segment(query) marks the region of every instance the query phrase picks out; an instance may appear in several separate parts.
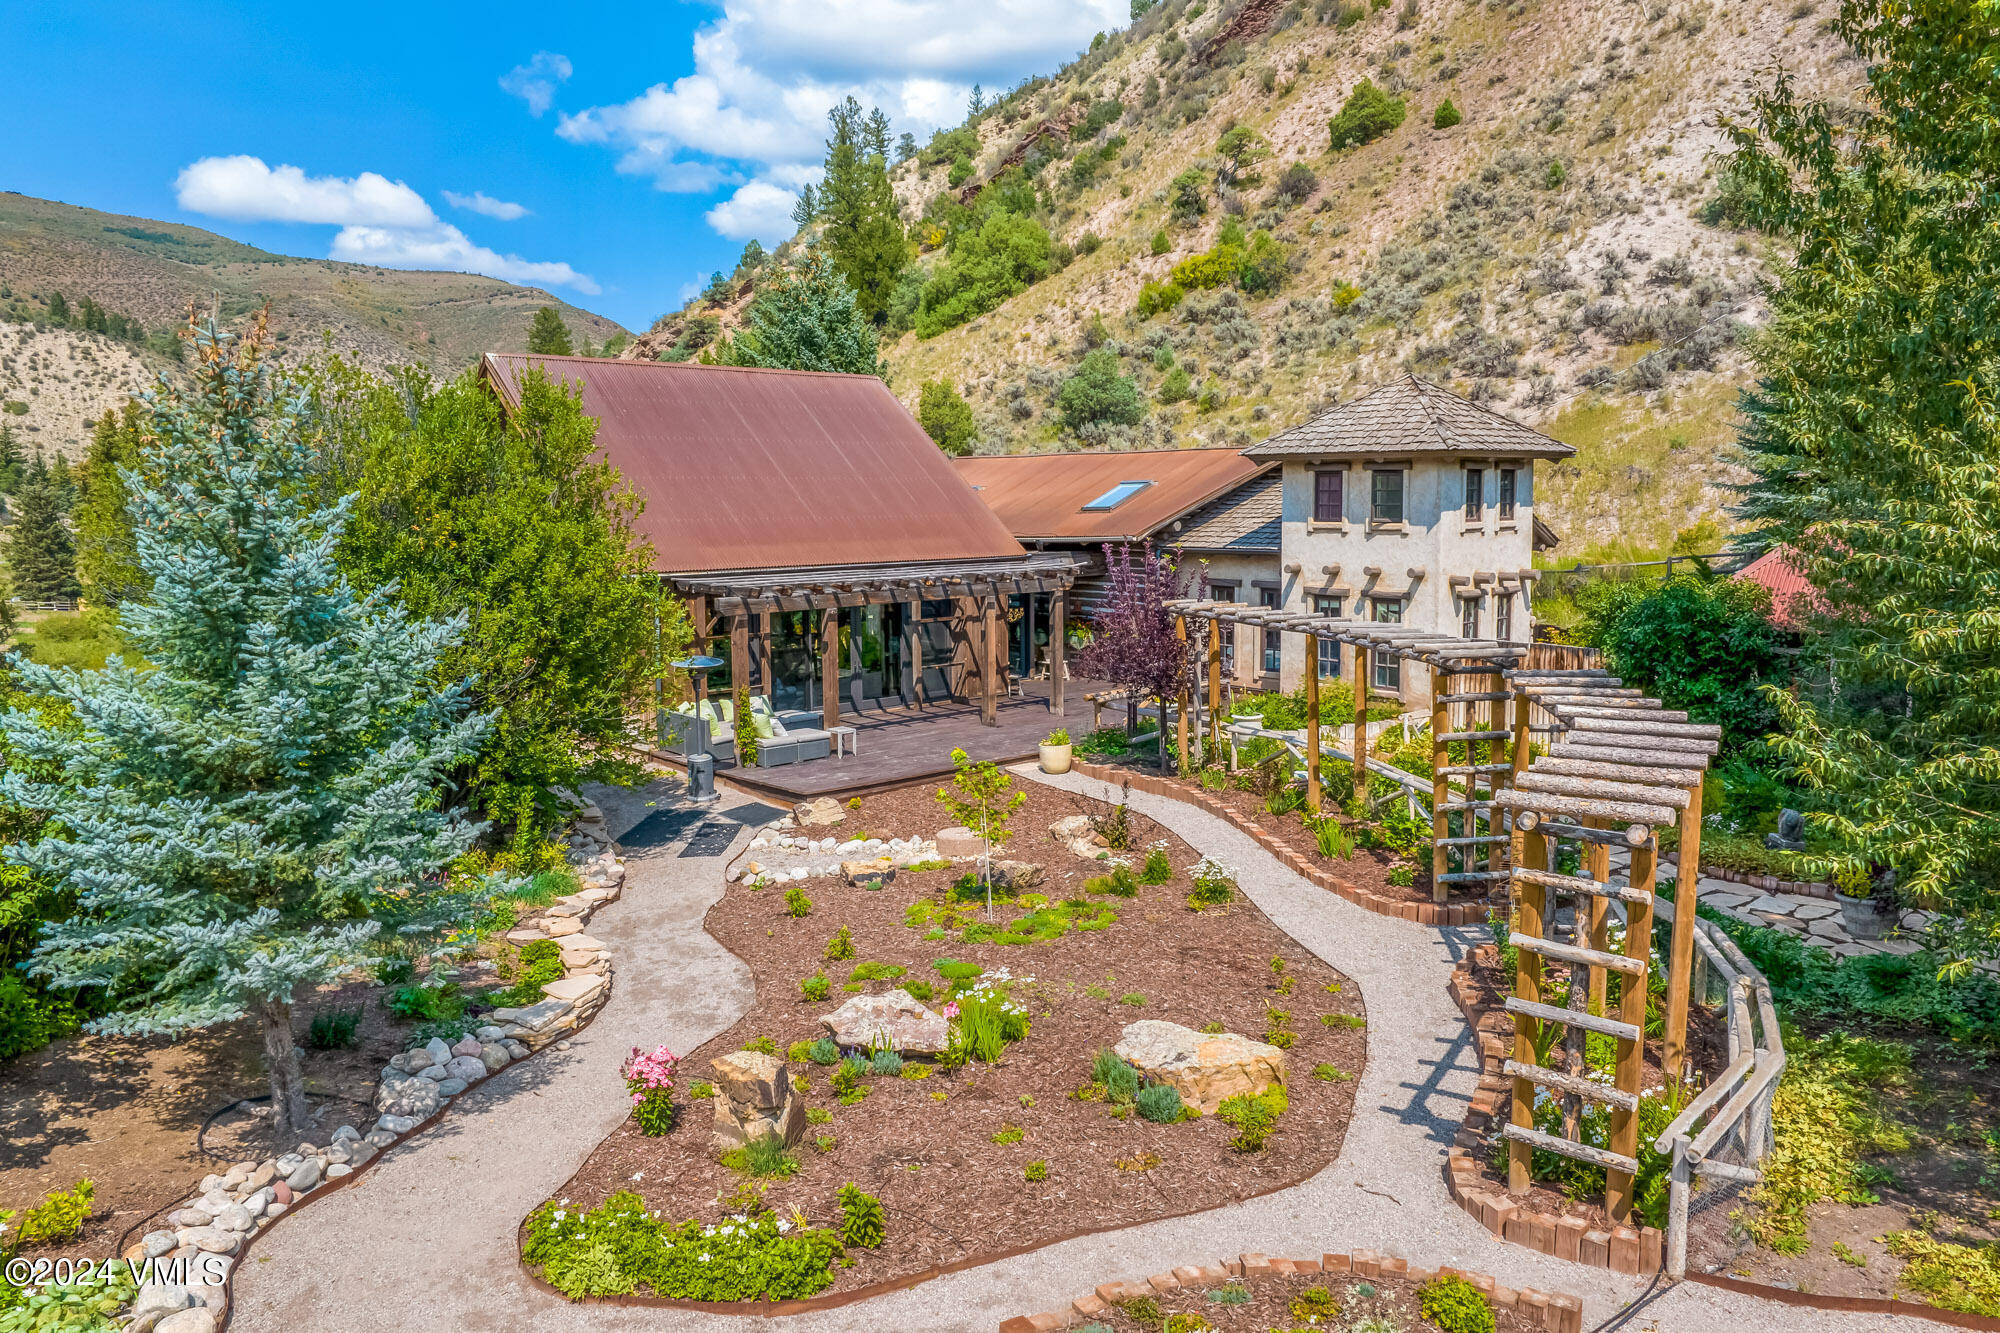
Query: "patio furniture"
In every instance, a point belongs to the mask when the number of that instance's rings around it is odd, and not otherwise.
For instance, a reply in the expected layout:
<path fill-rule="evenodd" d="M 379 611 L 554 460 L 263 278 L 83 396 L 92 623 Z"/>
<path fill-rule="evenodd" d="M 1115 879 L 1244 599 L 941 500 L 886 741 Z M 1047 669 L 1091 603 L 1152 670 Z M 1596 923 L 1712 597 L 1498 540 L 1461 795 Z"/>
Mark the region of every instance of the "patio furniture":
<path fill-rule="evenodd" d="M 846 754 L 853 755 L 855 748 L 856 728 L 848 725 L 839 725 L 830 729 L 829 734 L 832 740 L 833 755 L 836 759 L 842 756 L 844 744 Z"/>
<path fill-rule="evenodd" d="M 831 735 L 808 724 L 818 719 L 815 714 L 799 712 L 769 714 L 770 735 L 763 735 L 759 728 L 756 765 L 761 768 L 779 766 L 827 758 L 831 751 Z"/>

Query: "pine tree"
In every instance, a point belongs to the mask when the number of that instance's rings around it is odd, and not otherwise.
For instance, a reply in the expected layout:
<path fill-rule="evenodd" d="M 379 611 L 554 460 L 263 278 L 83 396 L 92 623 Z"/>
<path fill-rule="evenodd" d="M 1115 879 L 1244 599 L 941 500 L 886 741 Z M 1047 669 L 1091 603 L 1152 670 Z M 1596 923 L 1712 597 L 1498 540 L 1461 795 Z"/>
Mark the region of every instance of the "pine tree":
<path fill-rule="evenodd" d="M 26 459 L 12 430 L 4 424 L 0 424 L 0 495 L 12 495 L 26 479 L 27 466 Z"/>
<path fill-rule="evenodd" d="M 897 142 L 895 159 L 899 165 L 918 155 L 919 147 L 913 133 L 905 131 L 900 136 Z"/>
<path fill-rule="evenodd" d="M 261 318 L 240 345 L 209 326 L 198 336 L 192 387 L 156 389 L 133 499 L 140 563 L 154 581 L 149 599 L 120 607 L 119 626 L 147 669 L 112 660 L 99 672 L 16 663 L 23 687 L 43 705 L 0 716 L 0 732 L 24 762 L 0 776 L 0 797 L 52 817 L 41 841 L 8 845 L 5 856 L 76 896 L 73 916 L 45 926 L 29 970 L 61 988 L 98 988 L 108 1012 L 91 1030 L 116 1034 L 182 1033 L 255 1014 L 261 1023 L 277 1139 L 295 1143 L 308 1114 L 291 1010 L 299 994 L 355 973 L 394 940 L 448 955 L 458 942 L 450 933 L 503 887 L 493 880 L 435 876 L 473 843 L 479 829 L 442 807 L 440 781 L 480 745 L 489 719 L 466 714 L 463 685 L 437 686 L 433 666 L 464 624 L 413 619 L 390 596 L 357 596 L 331 563 L 347 506 L 309 507 L 313 459 L 297 429 L 302 400 L 287 397 L 265 362 L 271 343 Z"/>
<path fill-rule="evenodd" d="M 97 606 L 114 606 L 132 596 L 143 594 L 149 583 L 138 563 L 134 529 L 127 509 L 130 493 L 120 470 L 136 470 L 140 464 L 140 441 L 144 418 L 142 405 L 129 399 L 122 411 L 109 411 L 96 423 L 82 467 L 79 499 L 74 511 L 77 572 L 87 600 Z"/>
<path fill-rule="evenodd" d="M 810 248 L 796 268 L 780 270 L 760 291 L 750 307 L 747 325 L 726 354 L 734 364 L 863 374 L 886 375 L 886 367 L 880 362 L 875 328 L 861 315 L 855 295 L 822 247 Z"/>
<path fill-rule="evenodd" d="M 968 121 L 975 121 L 986 111 L 986 103 L 981 85 L 975 83 L 972 88 L 968 103 Z"/>
<path fill-rule="evenodd" d="M 62 292 L 56 291 L 49 296 L 47 320 L 50 324 L 67 326 L 71 318 L 70 306 Z"/>
<path fill-rule="evenodd" d="M 13 595 L 26 601 L 73 600 L 80 594 L 73 542 L 65 523 L 60 496 L 55 486 L 46 480 L 24 484 L 14 497 L 15 518 L 7 536 L 7 560 Z"/>
<path fill-rule="evenodd" d="M 77 497 L 77 486 L 73 471 L 66 456 L 58 454 L 49 470 L 49 483 L 55 491 L 63 512 L 67 514 L 74 508 Z"/>
<path fill-rule="evenodd" d="M 1772 742 L 1822 807 L 1807 818 L 1851 857 L 1897 870 L 1899 898 L 1943 913 L 1934 937 L 1962 961 L 2000 954 L 2000 688 L 1992 630 L 2000 589 L 2000 209 L 2000 108 L 1993 95 L 2000 13 L 1979 0 L 1845 0 L 1834 28 L 1863 59 L 1872 97 L 1860 107 L 1801 101 L 1785 77 L 1755 102 L 1758 123 L 1731 129 L 1739 149 L 1727 164 L 1750 222 L 1786 235 L 1796 255 L 1772 295 L 1769 331 L 1757 343 L 1761 382 L 1745 399 L 1744 459 L 1752 474 L 1740 513 L 1757 525 L 1757 544 L 1788 547 L 1821 601 L 1808 649 L 1830 665 L 1830 689 L 1770 693 L 1787 731 Z"/>
<path fill-rule="evenodd" d="M 801 231 L 810 226 L 817 220 L 819 207 L 814 186 L 809 182 L 801 187 L 800 194 L 793 207 L 790 217 Z"/>
<path fill-rule="evenodd" d="M 573 355 L 573 346 L 569 330 L 554 307 L 545 305 L 538 309 L 533 319 L 528 336 L 527 352 L 538 355 Z"/>
<path fill-rule="evenodd" d="M 818 204 L 819 215 L 826 223 L 824 240 L 834 264 L 853 289 L 860 309 L 870 321 L 879 324 L 884 320 L 897 280 L 911 257 L 887 171 L 886 152 L 887 121 L 879 111 L 865 119 L 857 100 L 851 96 L 828 112 L 833 134 L 827 142 L 827 155 Z M 883 152 L 874 152 L 874 140 L 881 138 Z"/>

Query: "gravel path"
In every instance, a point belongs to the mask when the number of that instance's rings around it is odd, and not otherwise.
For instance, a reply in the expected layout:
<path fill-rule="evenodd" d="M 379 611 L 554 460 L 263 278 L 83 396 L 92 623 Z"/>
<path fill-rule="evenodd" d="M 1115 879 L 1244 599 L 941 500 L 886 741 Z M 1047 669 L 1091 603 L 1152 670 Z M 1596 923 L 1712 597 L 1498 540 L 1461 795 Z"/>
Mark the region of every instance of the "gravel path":
<path fill-rule="evenodd" d="M 744 1327 L 737 1317 L 565 1303 L 528 1285 L 515 1258 L 518 1221 L 559 1186 L 624 1115 L 615 1069 L 632 1046 L 661 1042 L 688 1051 L 731 1024 L 754 998 L 748 971 L 700 929 L 704 912 L 722 893 L 721 859 L 681 857 L 682 838 L 659 841 L 674 804 L 664 787 L 635 794 L 594 791 L 627 858 L 625 894 L 591 924 L 617 960 L 614 996 L 568 1052 L 549 1051 L 491 1078 L 460 1099 L 443 1122 L 369 1171 L 359 1184 L 317 1203 L 258 1242 L 235 1285 L 237 1333 L 395 1333 L 424 1328 L 486 1333 L 516 1330 L 724 1330 Z M 1441 1176 L 1446 1152 L 1478 1075 L 1467 1032 L 1444 987 L 1452 964 L 1484 932 L 1425 929 L 1368 913 L 1309 885 L 1224 821 L 1178 803 L 1134 793 L 1133 806 L 1240 869 L 1242 886 L 1279 926 L 1359 983 L 1370 1015 L 1370 1058 L 1341 1160 L 1308 1182 L 1264 1199 L 1048 1248 L 844 1309 L 757 1325 L 778 1332 L 989 1333 L 1010 1315 L 1059 1306 L 1097 1283 L 1253 1250 L 1281 1254 L 1372 1248 L 1431 1268 L 1445 1263 L 1492 1273 L 1509 1285 L 1571 1291 L 1585 1297 L 1587 1329 L 1615 1315 L 1641 1284 L 1499 1243 L 1450 1202 Z M 1916 1333 L 1936 1326 L 1910 1319 L 1798 1310 L 1685 1284 L 1650 1302 L 1624 1327 L 1636 1333 L 1707 1333 L 1731 1325 L 1776 1333 Z M 760 820 L 768 808 L 726 801 L 710 818 Z M 1115 800 L 1103 783 L 1037 778 Z"/>

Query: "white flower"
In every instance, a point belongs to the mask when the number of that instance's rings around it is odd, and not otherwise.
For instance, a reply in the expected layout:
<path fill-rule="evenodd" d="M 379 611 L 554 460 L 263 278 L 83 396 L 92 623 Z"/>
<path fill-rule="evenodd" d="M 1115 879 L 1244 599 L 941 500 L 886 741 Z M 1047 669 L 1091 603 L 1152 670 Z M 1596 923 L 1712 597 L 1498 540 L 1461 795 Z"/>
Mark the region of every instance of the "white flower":
<path fill-rule="evenodd" d="M 791 1223 L 785 1219 L 779 1219 L 776 1224 L 778 1231 L 782 1234 L 791 1231 Z"/>
<path fill-rule="evenodd" d="M 635 1182 L 642 1181 L 644 1174 L 643 1170 L 632 1174 L 630 1179 Z"/>

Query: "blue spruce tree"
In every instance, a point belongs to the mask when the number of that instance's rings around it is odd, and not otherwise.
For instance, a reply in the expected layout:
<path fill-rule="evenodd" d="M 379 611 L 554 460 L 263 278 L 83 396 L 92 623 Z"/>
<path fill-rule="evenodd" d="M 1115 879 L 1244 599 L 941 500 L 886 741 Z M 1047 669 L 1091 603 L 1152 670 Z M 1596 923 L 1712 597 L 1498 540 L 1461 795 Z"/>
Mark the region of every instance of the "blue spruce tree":
<path fill-rule="evenodd" d="M 101 672 L 53 669 L 16 659 L 22 685 L 40 706 L 6 712 L 0 727 L 20 759 L 0 780 L 4 799 L 51 816 L 41 841 L 5 847 L 6 857 L 76 894 L 76 914 L 46 927 L 30 967 L 58 987 L 101 987 L 113 1010 L 90 1028 L 112 1034 L 173 1034 L 255 1015 L 261 1023 L 278 1141 L 305 1129 L 308 1111 L 291 1016 L 296 997 L 360 970 L 395 940 L 441 947 L 501 885 L 435 873 L 466 850 L 480 831 L 439 799 L 446 772 L 478 750 L 490 718 L 468 713 L 462 684 L 440 689 L 433 668 L 464 623 L 415 620 L 395 601 L 393 587 L 362 597 L 340 575 L 332 558 L 348 506 L 312 507 L 311 452 L 296 427 L 304 403 L 272 378 L 263 320 L 242 340 L 196 329 L 197 368 L 185 391 L 163 383 L 148 397 L 141 470 L 123 470 L 149 597 L 120 604 L 120 631 L 143 665 L 112 658 Z"/>

